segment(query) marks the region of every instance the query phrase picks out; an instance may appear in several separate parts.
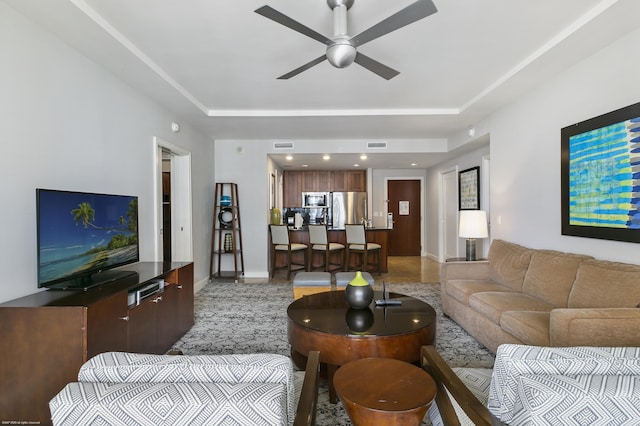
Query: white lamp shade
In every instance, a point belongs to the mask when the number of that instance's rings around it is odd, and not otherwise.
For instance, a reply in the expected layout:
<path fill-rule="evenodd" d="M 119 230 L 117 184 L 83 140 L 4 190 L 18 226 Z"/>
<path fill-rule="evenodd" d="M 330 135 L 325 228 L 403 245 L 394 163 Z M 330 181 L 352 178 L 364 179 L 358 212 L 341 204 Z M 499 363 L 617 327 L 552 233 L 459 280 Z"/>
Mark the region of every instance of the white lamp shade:
<path fill-rule="evenodd" d="M 481 210 L 464 210 L 460 211 L 459 222 L 459 236 L 465 238 L 488 238 L 488 232 L 486 212 Z"/>

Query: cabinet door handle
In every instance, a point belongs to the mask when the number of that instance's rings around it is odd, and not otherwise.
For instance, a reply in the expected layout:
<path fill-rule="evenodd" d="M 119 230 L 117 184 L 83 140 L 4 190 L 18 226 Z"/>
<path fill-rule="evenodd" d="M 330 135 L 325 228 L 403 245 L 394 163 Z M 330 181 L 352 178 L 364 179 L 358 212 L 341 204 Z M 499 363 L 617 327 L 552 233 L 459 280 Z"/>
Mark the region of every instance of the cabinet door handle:
<path fill-rule="evenodd" d="M 129 321 L 129 316 L 127 315 L 128 316 L 121 317 L 118 319 L 125 321 Z"/>
<path fill-rule="evenodd" d="M 158 302 L 162 301 L 162 296 L 159 296 L 153 300 L 153 303 L 160 303 Z"/>
<path fill-rule="evenodd" d="M 182 285 L 178 285 L 177 287 L 178 289 L 182 289 L 184 287 Z"/>

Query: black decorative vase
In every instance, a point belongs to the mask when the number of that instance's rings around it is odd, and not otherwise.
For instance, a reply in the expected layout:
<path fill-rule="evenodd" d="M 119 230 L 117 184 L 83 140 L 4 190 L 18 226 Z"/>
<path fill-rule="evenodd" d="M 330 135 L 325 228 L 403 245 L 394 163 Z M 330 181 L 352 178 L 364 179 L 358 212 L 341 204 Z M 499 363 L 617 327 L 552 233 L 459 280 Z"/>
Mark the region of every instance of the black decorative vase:
<path fill-rule="evenodd" d="M 345 291 L 346 300 L 351 307 L 357 309 L 367 309 L 373 299 L 374 294 L 372 286 L 363 278 L 361 273 L 359 270 L 352 281 L 346 286 Z"/>
<path fill-rule="evenodd" d="M 374 315 L 370 308 L 366 307 L 368 308 L 362 309 L 348 308 L 346 315 L 346 322 L 349 329 L 354 332 L 359 333 L 364 333 L 373 325 L 374 321 Z"/>

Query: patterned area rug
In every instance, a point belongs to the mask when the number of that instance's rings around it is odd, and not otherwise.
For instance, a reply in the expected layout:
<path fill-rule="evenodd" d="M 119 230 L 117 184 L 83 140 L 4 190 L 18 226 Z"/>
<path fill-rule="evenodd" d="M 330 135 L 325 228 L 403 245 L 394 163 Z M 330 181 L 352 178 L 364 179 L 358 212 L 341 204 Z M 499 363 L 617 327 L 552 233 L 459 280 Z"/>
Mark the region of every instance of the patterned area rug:
<path fill-rule="evenodd" d="M 293 291 L 290 283 L 246 283 L 212 282 L 195 295 L 195 323 L 191 330 L 175 344 L 174 349 L 182 350 L 185 355 L 245 353 L 275 353 L 289 356 L 286 328 L 287 321 L 286 308 L 293 300 Z M 493 367 L 494 356 L 453 321 L 443 316 L 440 301 L 440 287 L 438 283 L 391 283 L 386 285 L 387 291 L 413 296 L 430 304 L 437 311 L 436 347 L 444 359 L 453 367 Z M 351 425 L 341 403 L 329 404 L 327 386 L 322 382 L 318 403 L 317 425 Z M 381 290 L 381 283 L 376 283 L 375 290 Z M 423 425 L 430 425 L 427 417 Z"/>

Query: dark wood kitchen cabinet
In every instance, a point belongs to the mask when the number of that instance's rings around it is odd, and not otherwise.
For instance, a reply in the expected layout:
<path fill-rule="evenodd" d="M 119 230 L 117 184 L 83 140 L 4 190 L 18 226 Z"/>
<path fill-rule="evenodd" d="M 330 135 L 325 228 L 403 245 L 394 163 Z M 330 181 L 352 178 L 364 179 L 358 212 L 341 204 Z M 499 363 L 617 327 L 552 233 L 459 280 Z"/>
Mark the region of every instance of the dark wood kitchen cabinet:
<path fill-rule="evenodd" d="M 51 425 L 48 401 L 69 382 L 76 381 L 80 366 L 94 355 L 108 351 L 133 351 L 138 349 L 138 337 L 153 336 L 154 344 L 144 347 L 153 353 L 163 353 L 193 325 L 193 263 L 142 262 L 120 268 L 136 272 L 132 276 L 86 291 L 44 291 L 0 304 L 0 340 L 3 345 L 0 358 L 0 421 Z M 139 305 L 129 305 L 129 293 L 159 278 L 165 281 L 164 291 L 146 299 Z M 162 300 L 170 303 L 157 305 L 149 300 L 162 293 Z M 147 303 L 154 305 L 150 310 Z"/>
<path fill-rule="evenodd" d="M 347 173 L 347 191 L 358 192 L 366 192 L 367 188 L 366 181 L 366 171 L 362 170 L 348 170 Z"/>
<path fill-rule="evenodd" d="M 301 193 L 303 192 L 302 187 L 302 174 L 298 171 L 287 171 L 285 170 L 283 174 L 283 207 L 300 207 L 302 204 Z"/>
<path fill-rule="evenodd" d="M 330 181 L 331 171 L 323 170 L 314 170 L 310 171 L 301 171 L 301 186 L 303 192 L 330 192 Z"/>
<path fill-rule="evenodd" d="M 346 192 L 350 191 L 359 192 L 366 192 L 366 170 L 306 170 L 302 171 L 284 171 L 283 176 L 283 207 L 302 207 L 302 192 Z"/>
<path fill-rule="evenodd" d="M 348 180 L 347 176 L 348 172 L 347 170 L 337 170 L 332 172 L 331 177 L 331 183 L 330 187 L 332 192 L 348 192 Z"/>

